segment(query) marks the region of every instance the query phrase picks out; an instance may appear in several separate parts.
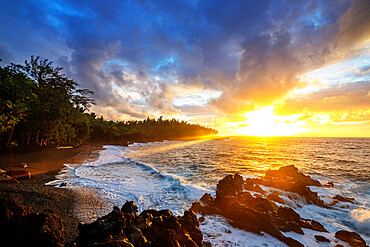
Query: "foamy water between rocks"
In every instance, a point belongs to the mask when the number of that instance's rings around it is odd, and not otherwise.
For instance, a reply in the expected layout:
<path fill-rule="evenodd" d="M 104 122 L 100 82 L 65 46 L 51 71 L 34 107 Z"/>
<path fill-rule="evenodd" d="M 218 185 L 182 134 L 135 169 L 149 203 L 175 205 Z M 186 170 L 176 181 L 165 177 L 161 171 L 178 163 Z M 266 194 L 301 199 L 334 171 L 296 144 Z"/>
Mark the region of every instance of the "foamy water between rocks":
<path fill-rule="evenodd" d="M 133 200 L 139 205 L 139 211 L 150 208 L 171 210 L 176 214 L 181 214 L 205 193 L 215 194 L 216 183 L 226 175 L 237 172 L 245 178 L 258 176 L 268 169 L 275 169 L 283 165 L 295 165 L 304 173 L 324 183 L 331 181 L 335 183 L 335 188 L 311 187 L 329 205 L 333 196 L 338 195 L 356 198 L 356 203 L 339 202 L 331 209 L 306 204 L 303 199 L 291 200 L 283 191 L 279 191 L 286 205 L 290 206 L 304 218 L 314 219 L 323 224 L 330 233 L 320 233 L 306 229 L 304 235 L 289 232 L 284 235 L 294 238 L 307 246 L 335 246 L 334 232 L 342 229 L 359 232 L 368 244 L 370 240 L 370 167 L 369 163 L 370 151 L 370 138 L 364 138 L 232 138 L 228 140 L 216 140 L 180 142 L 176 141 L 155 143 L 139 144 L 127 147 L 105 145 L 103 150 L 99 151 L 100 156 L 96 161 L 78 165 L 66 164 L 66 169 L 62 170 L 55 180 L 47 184 L 57 186 L 63 182 L 69 183 L 67 187 L 87 193 L 91 189 L 100 195 L 105 202 L 99 212 L 86 215 L 85 209 L 77 211 L 79 218 L 83 221 L 90 221 L 111 210 L 113 205 L 122 206 L 126 200 Z M 269 235 L 261 236 L 233 228 L 222 217 L 208 216 L 200 227 L 204 235 L 204 240 L 211 242 L 215 246 L 286 246 L 282 243 Z M 313 235 L 322 235 L 333 241 L 329 244 L 315 242 Z M 264 190 L 275 190 L 265 186 Z"/>

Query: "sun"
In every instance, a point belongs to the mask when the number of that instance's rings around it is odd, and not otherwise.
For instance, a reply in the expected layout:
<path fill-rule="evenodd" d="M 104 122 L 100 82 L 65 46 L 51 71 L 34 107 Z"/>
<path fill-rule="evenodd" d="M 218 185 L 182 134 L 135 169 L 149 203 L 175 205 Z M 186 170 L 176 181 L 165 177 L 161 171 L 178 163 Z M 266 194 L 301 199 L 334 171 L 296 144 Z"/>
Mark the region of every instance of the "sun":
<path fill-rule="evenodd" d="M 290 136 L 300 134 L 306 130 L 300 124 L 296 122 L 297 116 L 292 115 L 288 116 L 280 116 L 273 114 L 274 106 L 269 106 L 267 107 L 261 107 L 254 111 L 245 112 L 244 116 L 248 119 L 244 122 L 243 127 L 238 127 L 240 128 L 236 131 L 240 134 L 251 136 L 269 137 L 276 136 Z"/>

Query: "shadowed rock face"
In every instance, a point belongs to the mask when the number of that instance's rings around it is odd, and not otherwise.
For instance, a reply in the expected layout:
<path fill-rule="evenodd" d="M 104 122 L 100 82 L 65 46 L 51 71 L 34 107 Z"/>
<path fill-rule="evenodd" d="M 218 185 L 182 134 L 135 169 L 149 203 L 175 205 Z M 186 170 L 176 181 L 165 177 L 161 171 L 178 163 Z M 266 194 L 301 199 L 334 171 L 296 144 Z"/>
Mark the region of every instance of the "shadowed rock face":
<path fill-rule="evenodd" d="M 268 170 L 264 176 L 256 179 L 243 179 L 239 174 L 225 176 L 218 184 L 216 191 L 216 197 L 212 197 L 209 193 L 204 194 L 200 200 L 192 204 L 191 210 L 199 213 L 203 215 L 220 215 L 226 218 L 232 226 L 251 232 L 258 234 L 265 232 L 285 243 L 290 246 L 303 246 L 301 243 L 291 238 L 283 236 L 282 232 L 286 232 L 293 231 L 299 234 L 304 234 L 302 228 L 306 228 L 321 232 L 327 232 L 323 225 L 315 220 L 305 219 L 301 218 L 300 215 L 291 208 L 282 206 L 278 206 L 275 202 L 284 204 L 284 200 L 279 195 L 279 191 L 274 191 L 269 194 L 258 185 L 263 185 L 268 187 L 272 187 L 290 192 L 296 193 L 305 198 L 308 203 L 328 208 L 315 192 L 312 192 L 308 186 L 322 186 L 319 182 L 299 172 L 297 168 L 293 166 L 286 166 L 276 170 Z M 360 235 L 354 232 L 342 231 L 338 231 L 335 235 L 335 237 L 350 244 L 353 247 L 364 247 L 367 245 Z M 332 199 L 353 203 L 354 199 L 338 196 L 336 196 Z M 328 239 L 320 235 L 315 235 L 316 240 L 322 242 L 331 242 Z M 249 191 L 256 192 L 254 197 Z"/>
<path fill-rule="evenodd" d="M 225 176 L 218 184 L 215 199 L 209 194 L 204 194 L 200 201 L 194 202 L 190 210 L 206 215 L 220 215 L 226 218 L 232 226 L 251 232 L 259 234 L 265 232 L 285 243 L 290 246 L 303 246 L 301 243 L 291 238 L 283 236 L 282 232 L 294 231 L 299 234 L 304 234 L 302 228 L 306 228 L 321 232 L 327 232 L 323 225 L 316 221 L 302 218 L 292 208 L 277 206 L 273 201 L 284 203 L 277 192 L 273 192 L 265 198 L 261 196 L 253 196 L 245 190 L 255 191 L 265 195 L 266 193 L 258 184 L 269 186 L 297 193 L 305 197 L 307 201 L 321 206 L 325 206 L 322 200 L 318 198 L 317 193 L 312 192 L 307 186 L 322 186 L 319 182 L 298 172 L 298 169 L 293 166 L 283 167 L 276 171 L 268 170 L 265 176 L 259 179 L 250 179 L 244 180 L 239 174 Z"/>
<path fill-rule="evenodd" d="M 253 179 L 247 179 L 247 183 L 250 187 L 250 184 L 254 185 L 258 184 L 279 189 L 299 194 L 301 196 L 310 204 L 314 204 L 323 207 L 329 207 L 318 197 L 317 192 L 312 192 L 308 186 L 322 186 L 319 181 L 315 180 L 310 177 L 299 172 L 297 168 L 292 165 L 282 167 L 277 170 L 267 170 L 264 177 Z"/>
<path fill-rule="evenodd" d="M 190 211 L 186 211 L 183 216 L 174 216 L 172 212 L 168 210 L 145 210 L 139 216 L 137 213 L 137 205 L 133 202 L 127 202 L 120 211 L 116 206 L 111 213 L 101 218 L 90 224 L 79 224 L 79 231 L 80 235 L 76 241 L 77 246 L 140 246 L 180 246 L 193 247 L 202 246 L 203 235 L 199 229 L 199 223 L 194 212 Z"/>
<path fill-rule="evenodd" d="M 38 246 L 43 247 L 58 247 L 63 246 L 64 239 L 63 236 L 63 227 L 62 220 L 51 211 L 46 211 L 43 213 L 37 213 L 31 212 L 28 208 L 18 205 L 14 201 L 5 199 L 0 199 L 0 224 L 1 246 L 17 246 L 34 247 Z"/>
<path fill-rule="evenodd" d="M 335 237 L 343 241 L 348 243 L 351 247 L 365 247 L 367 246 L 366 243 L 362 237 L 357 233 L 344 230 L 341 230 L 335 233 Z"/>

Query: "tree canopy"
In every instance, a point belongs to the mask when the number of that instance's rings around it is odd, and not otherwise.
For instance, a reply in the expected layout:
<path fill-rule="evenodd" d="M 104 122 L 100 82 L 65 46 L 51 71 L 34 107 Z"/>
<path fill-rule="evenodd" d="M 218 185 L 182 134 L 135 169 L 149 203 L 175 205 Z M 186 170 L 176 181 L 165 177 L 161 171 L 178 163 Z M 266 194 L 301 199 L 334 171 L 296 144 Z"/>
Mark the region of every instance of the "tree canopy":
<path fill-rule="evenodd" d="M 63 73 L 61 67 L 54 67 L 52 61 L 31 56 L 30 62 L 26 60 L 23 65 L 13 63 L 0 69 L 0 146 L 2 150 L 16 145 L 35 145 L 42 146 L 51 144 L 56 145 L 66 143 L 82 143 L 88 141 L 145 141 L 171 139 L 217 134 L 217 131 L 197 124 L 192 124 L 174 119 L 162 120 L 164 118 L 126 121 L 112 121 L 106 120 L 102 117 L 98 118 L 95 113 L 89 112 L 89 107 L 96 102 L 92 98 L 93 91 L 79 88 L 79 84 Z"/>

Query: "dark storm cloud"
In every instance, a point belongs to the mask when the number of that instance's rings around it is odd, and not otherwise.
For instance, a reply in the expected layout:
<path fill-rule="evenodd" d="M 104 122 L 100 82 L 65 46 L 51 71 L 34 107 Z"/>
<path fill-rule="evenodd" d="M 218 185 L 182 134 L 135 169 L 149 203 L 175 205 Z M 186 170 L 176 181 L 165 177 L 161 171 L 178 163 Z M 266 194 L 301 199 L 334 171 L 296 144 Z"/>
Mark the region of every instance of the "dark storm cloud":
<path fill-rule="evenodd" d="M 94 91 L 99 106 L 115 109 L 111 115 L 123 114 L 134 117 L 142 117 L 150 110 L 155 109 L 169 114 L 179 112 L 171 106 L 174 98 L 170 87 L 178 84 L 193 85 L 199 88 L 223 91 L 223 95 L 211 104 L 222 110 L 228 112 L 240 110 L 252 109 L 254 104 L 266 104 L 284 95 L 297 85 L 297 76 L 305 72 L 346 56 L 346 52 L 363 42 L 369 35 L 369 1 L 183 1 L 44 1 L 17 1 L 0 1 L 0 56 L 7 60 L 13 59 L 13 62 L 21 62 L 33 54 L 49 58 L 65 68 L 65 72 L 77 80 L 81 85 Z M 136 99 L 128 91 L 141 93 L 143 101 Z M 146 103 L 148 108 L 143 107 L 142 102 Z"/>
<path fill-rule="evenodd" d="M 291 90 L 302 85 L 299 79 L 300 75 L 315 69 L 340 60 L 350 55 L 351 50 L 369 39 L 370 35 L 370 19 L 368 15 L 370 8 L 370 1 L 352 1 L 350 6 L 343 1 L 337 4 L 333 4 L 331 9 L 317 4 L 313 5 L 298 4 L 294 6 L 284 5 L 284 11 L 275 10 L 274 17 L 278 22 L 270 24 L 265 32 L 245 41 L 242 46 L 244 50 L 240 60 L 239 69 L 235 83 L 224 90 L 224 94 L 212 103 L 228 112 L 229 105 L 236 101 L 248 103 L 247 106 L 239 104 L 240 108 L 233 107 L 234 111 L 248 110 L 248 106 L 253 107 L 253 104 L 264 105 L 269 105 L 284 96 Z M 318 21 L 314 18 L 323 15 Z"/>

